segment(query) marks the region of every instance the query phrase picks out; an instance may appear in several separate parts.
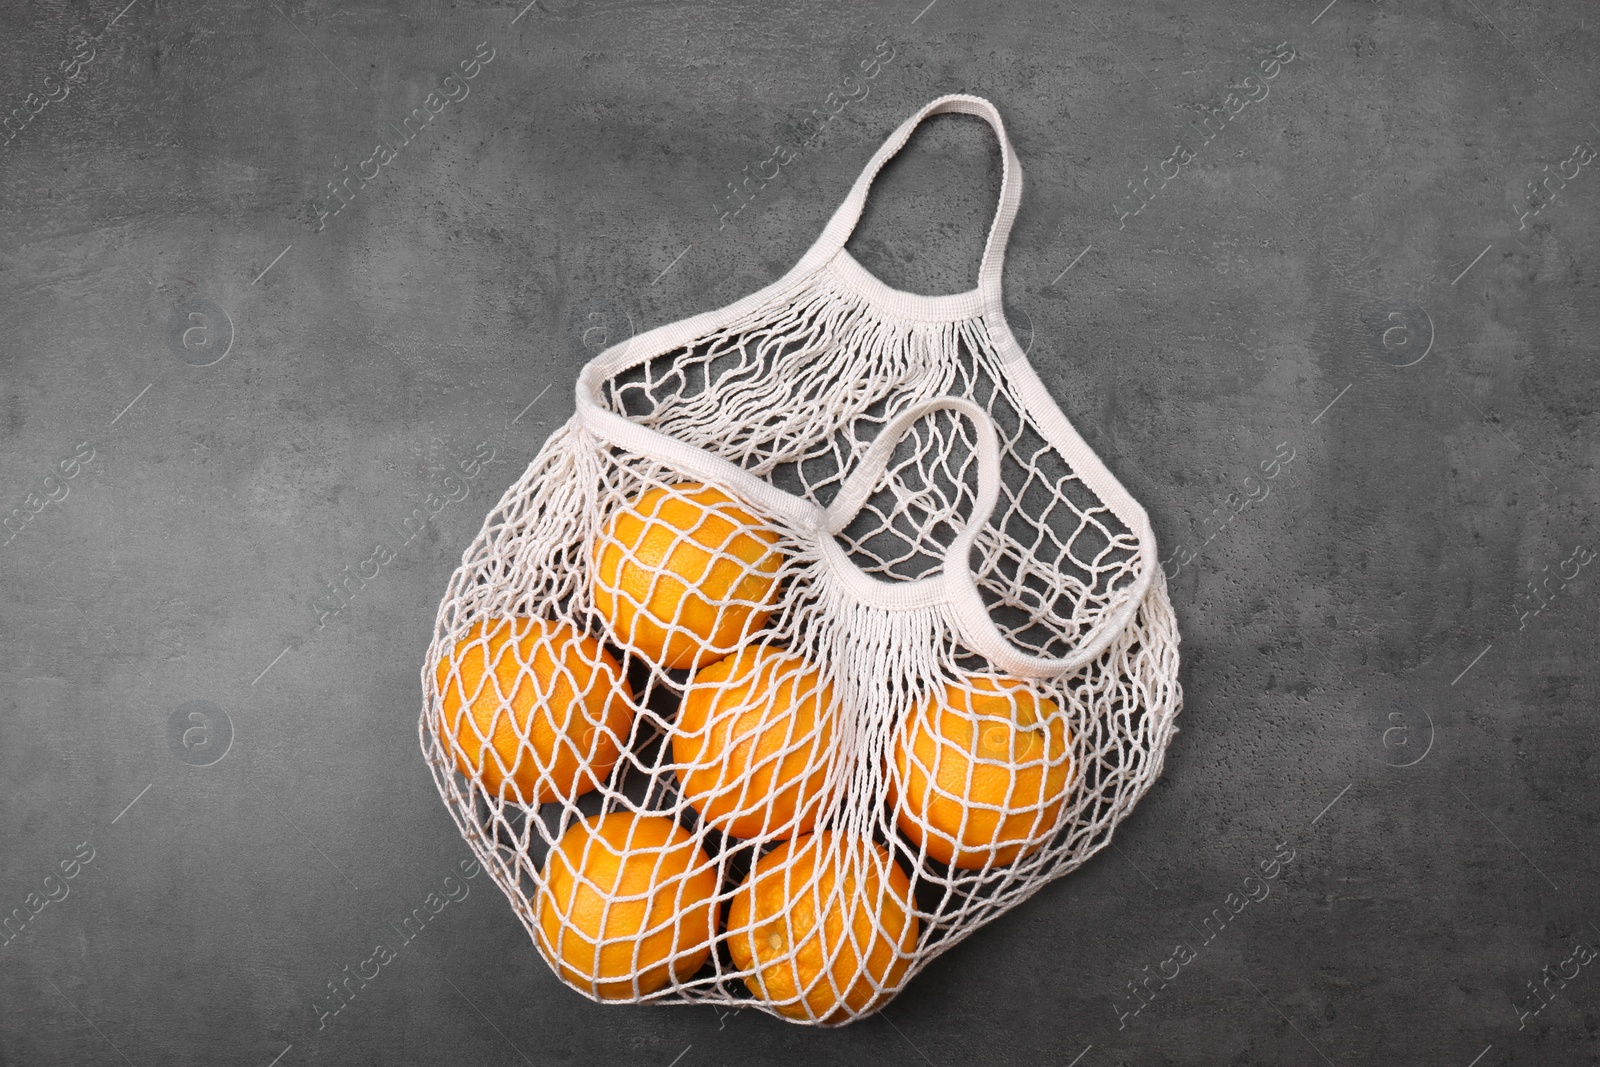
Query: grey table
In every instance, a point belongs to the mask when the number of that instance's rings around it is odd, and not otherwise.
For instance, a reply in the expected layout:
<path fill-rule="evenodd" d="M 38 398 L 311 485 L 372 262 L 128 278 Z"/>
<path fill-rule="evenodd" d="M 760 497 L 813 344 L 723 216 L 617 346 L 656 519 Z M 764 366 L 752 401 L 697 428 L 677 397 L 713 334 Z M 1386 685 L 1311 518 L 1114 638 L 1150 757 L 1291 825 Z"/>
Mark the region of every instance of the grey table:
<path fill-rule="evenodd" d="M 0 782 L 0 1061 L 9 1064 L 933 1064 L 1569 1064 L 1597 1062 L 1595 600 L 1597 224 L 1596 12 L 1582 0 L 1373 2 L 708 4 L 572 0 L 344 5 L 267 0 L 11 0 L 0 37 L 0 385 Z M 433 790 L 415 741 L 420 661 L 443 582 L 489 507 L 569 412 L 576 369 L 618 337 L 731 301 L 777 276 L 803 252 L 881 138 L 926 99 L 960 89 L 994 99 L 1016 140 L 1028 181 L 1006 274 L 1011 317 L 1057 400 L 1154 519 L 1183 632 L 1185 707 L 1164 778 L 1095 860 L 942 957 L 877 1018 L 823 1033 L 745 1012 L 595 1006 L 558 984 L 468 853 Z M 890 284 L 926 293 L 969 289 L 999 176 L 993 140 L 976 120 L 943 116 L 885 174 L 851 249 Z M 393 956 L 331 1013 L 326 997 L 383 942 Z M 434 900 L 427 924 L 399 921 Z"/>

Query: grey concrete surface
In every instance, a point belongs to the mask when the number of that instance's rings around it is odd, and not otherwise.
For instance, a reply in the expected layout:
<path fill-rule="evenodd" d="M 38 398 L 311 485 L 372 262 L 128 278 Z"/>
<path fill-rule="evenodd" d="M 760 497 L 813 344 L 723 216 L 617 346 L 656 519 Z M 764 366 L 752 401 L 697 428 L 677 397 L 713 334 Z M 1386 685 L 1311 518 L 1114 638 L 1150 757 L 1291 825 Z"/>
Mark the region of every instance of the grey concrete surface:
<path fill-rule="evenodd" d="M 0 514 L 0 912 L 25 916 L 0 947 L 0 1062 L 7 1064 L 796 1064 L 1575 1064 L 1600 1062 L 1595 734 L 1596 348 L 1600 168 L 1574 146 L 1596 145 L 1596 11 L 1587 1 L 930 3 L 320 3 L 295 0 L 13 0 L 0 7 L 0 117 L 17 114 L 0 151 Z M 746 1012 L 594 1006 L 558 984 L 483 876 L 321 1028 L 312 1003 L 469 855 L 430 784 L 416 744 L 419 666 L 444 580 L 490 506 L 569 412 L 576 370 L 607 340 L 729 302 L 780 274 L 804 251 L 880 139 L 923 101 L 955 89 L 989 96 L 1010 124 L 1028 180 L 1005 277 L 1014 321 L 1057 400 L 1154 518 L 1183 634 L 1185 708 L 1164 778 L 1097 859 L 943 956 L 879 1017 L 823 1033 Z M 998 179 L 996 150 L 976 121 L 939 118 L 886 174 L 852 248 L 890 283 L 928 293 L 969 288 Z M 730 189 L 802 128 L 883 41 L 894 54 L 818 138 L 721 229 Z M 491 55 L 409 142 L 396 127 L 482 45 Z M 395 557 L 333 615 L 325 587 L 385 545 Z M 1245 878 L 1276 853 L 1292 855 L 1264 899 L 1239 907 Z M 460 500 L 443 477 L 481 447 L 495 457 Z M 330 181 L 377 172 L 336 215 Z M 1238 913 L 1218 932 L 1202 922 L 1231 900 Z M 1245 83 L 1283 43 L 1295 57 Z"/>

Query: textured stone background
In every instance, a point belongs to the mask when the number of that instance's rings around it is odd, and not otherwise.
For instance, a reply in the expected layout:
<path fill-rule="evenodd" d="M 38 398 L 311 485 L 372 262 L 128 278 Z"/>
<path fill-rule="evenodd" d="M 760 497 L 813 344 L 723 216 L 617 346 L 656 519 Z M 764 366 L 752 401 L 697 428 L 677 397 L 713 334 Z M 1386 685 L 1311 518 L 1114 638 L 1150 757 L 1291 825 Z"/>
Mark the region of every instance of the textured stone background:
<path fill-rule="evenodd" d="M 10 114 L 88 39 L 79 83 L 0 148 L 0 513 L 18 516 L 0 537 L 0 913 L 48 902 L 0 950 L 0 1061 L 9 1064 L 976 1064 L 1568 1064 L 1600 1062 L 1600 963 L 1579 963 L 1596 943 L 1595 572 L 1580 546 L 1595 540 L 1598 161 L 1530 205 L 1527 187 L 1594 142 L 1596 12 L 1585 0 L 981 3 L 395 2 L 8 0 L 0 40 L 0 114 Z M 467 856 L 417 753 L 418 669 L 444 580 L 490 506 L 569 411 L 576 369 L 608 339 L 729 302 L 780 274 L 804 251 L 880 139 L 926 99 L 956 89 L 990 96 L 1006 116 L 1028 176 L 1005 278 L 1017 331 L 1066 412 L 1153 516 L 1183 632 L 1186 705 L 1164 778 L 1097 859 L 944 956 L 879 1017 L 824 1033 L 744 1010 L 598 1008 L 559 985 L 483 877 L 320 1031 L 310 1004 Z M 929 293 L 969 288 L 999 175 L 990 137 L 973 119 L 936 119 L 886 174 L 853 248 L 891 284 Z M 315 203 L 482 41 L 494 60 L 318 233 Z M 895 55 L 800 157 L 719 232 L 727 186 L 766 160 L 883 40 Z M 1192 124 L 1282 42 L 1299 54 L 1211 143 L 1197 145 Z M 1209 944 L 1196 927 L 1282 842 L 1296 858 Z M 313 598 L 384 542 L 396 558 L 320 628 Z M 1113 207 L 1182 140 L 1197 157 L 1137 215 Z M 1197 955 L 1137 1016 L 1118 1017 L 1129 983 L 1155 973 L 1179 940 Z M 495 455 L 464 501 L 443 477 L 481 446 Z M 1228 494 L 1260 493 L 1263 461 L 1281 473 L 1233 520 Z M 437 511 L 407 544 L 404 518 Z"/>

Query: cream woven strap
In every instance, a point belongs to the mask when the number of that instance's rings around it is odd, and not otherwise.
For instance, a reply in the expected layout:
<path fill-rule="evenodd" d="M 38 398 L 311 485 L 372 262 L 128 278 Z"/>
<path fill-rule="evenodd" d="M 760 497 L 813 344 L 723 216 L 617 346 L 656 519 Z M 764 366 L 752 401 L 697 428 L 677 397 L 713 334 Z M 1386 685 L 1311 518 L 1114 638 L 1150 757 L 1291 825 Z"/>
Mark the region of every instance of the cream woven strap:
<path fill-rule="evenodd" d="M 1025 677 L 1046 678 L 1071 672 L 1096 658 L 1133 619 L 1157 569 L 1156 544 L 1146 514 L 1082 440 L 1042 385 L 1006 323 L 1002 297 L 1003 255 L 1021 196 L 1021 167 L 998 112 L 987 100 L 963 94 L 936 98 L 904 122 L 875 153 L 811 249 L 778 281 L 728 307 L 655 329 L 605 351 L 582 370 L 575 389 L 577 423 L 607 443 L 704 481 L 720 484 L 789 527 L 815 535 L 836 576 L 864 602 L 880 607 L 911 609 L 944 603 L 968 645 L 1002 670 Z M 946 397 L 934 404 L 903 409 L 869 448 L 876 467 L 864 466 L 849 478 L 861 500 L 897 440 L 914 421 L 941 407 L 960 413 L 974 424 L 983 443 L 980 470 L 987 478 L 959 546 L 950 545 L 943 575 L 915 582 L 886 582 L 864 573 L 830 537 L 848 525 L 855 512 L 835 501 L 826 517 L 814 500 L 783 490 L 711 447 L 665 432 L 619 411 L 607 385 L 626 371 L 775 318 L 787 307 L 817 299 L 819 286 L 843 289 L 889 320 L 915 324 L 965 323 L 967 329 L 978 328 L 997 358 L 998 371 L 1038 431 L 1104 509 L 1126 527 L 1137 544 L 1137 559 L 1124 565 L 1115 589 L 1066 652 L 1053 656 L 1020 648 L 999 630 L 985 605 L 970 565 L 971 547 L 998 500 L 1001 447 L 989 413 L 969 398 Z M 873 179 L 926 118 L 941 113 L 966 113 L 988 121 L 998 137 L 1003 159 L 1001 199 L 985 247 L 976 290 L 945 296 L 924 296 L 891 289 L 865 270 L 844 247 L 859 219 Z"/>
<path fill-rule="evenodd" d="M 927 119 L 938 114 L 967 114 L 983 119 L 993 128 L 999 141 L 1002 158 L 1002 184 L 999 202 L 980 264 L 977 293 L 981 295 L 983 315 L 991 329 L 1009 334 L 1002 306 L 1002 277 L 1006 247 L 1022 198 L 1022 168 L 997 109 L 988 101 L 976 96 L 952 94 L 933 100 L 905 121 L 875 153 L 801 264 L 815 257 L 830 258 L 843 249 L 859 221 L 873 181 L 884 166 L 902 149 L 919 125 Z M 907 314 L 918 314 L 915 306 L 907 307 Z"/>

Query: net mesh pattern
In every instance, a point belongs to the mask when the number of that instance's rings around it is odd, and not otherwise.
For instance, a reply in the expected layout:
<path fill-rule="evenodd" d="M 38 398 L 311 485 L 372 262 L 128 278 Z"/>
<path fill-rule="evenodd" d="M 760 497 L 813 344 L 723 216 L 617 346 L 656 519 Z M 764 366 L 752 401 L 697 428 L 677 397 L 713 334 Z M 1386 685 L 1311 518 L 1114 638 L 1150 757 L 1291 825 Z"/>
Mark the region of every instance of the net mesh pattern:
<path fill-rule="evenodd" d="M 745 492 L 609 441 L 578 416 L 558 430 L 490 514 L 446 590 L 423 672 L 422 746 L 448 810 L 561 980 L 593 999 L 751 1006 L 798 1022 L 834 1027 L 872 1013 L 937 955 L 1096 853 L 1158 775 L 1180 702 L 1176 627 L 1159 567 L 1126 625 L 1115 621 L 1143 566 L 1137 534 L 1086 486 L 1030 416 L 982 320 L 901 321 L 824 270 L 699 340 L 635 364 L 600 383 L 600 407 L 731 463 L 746 476 L 839 517 L 832 530 L 764 509 Z M 969 641 L 973 621 L 937 595 L 887 604 L 859 595 L 860 583 L 920 590 L 955 565 L 969 569 L 991 626 L 1019 654 L 1059 658 L 1118 627 L 1096 659 L 1044 678 L 1011 676 Z M 998 505 L 982 516 L 985 439 L 998 443 Z M 953 396 L 976 407 L 936 406 Z"/>

